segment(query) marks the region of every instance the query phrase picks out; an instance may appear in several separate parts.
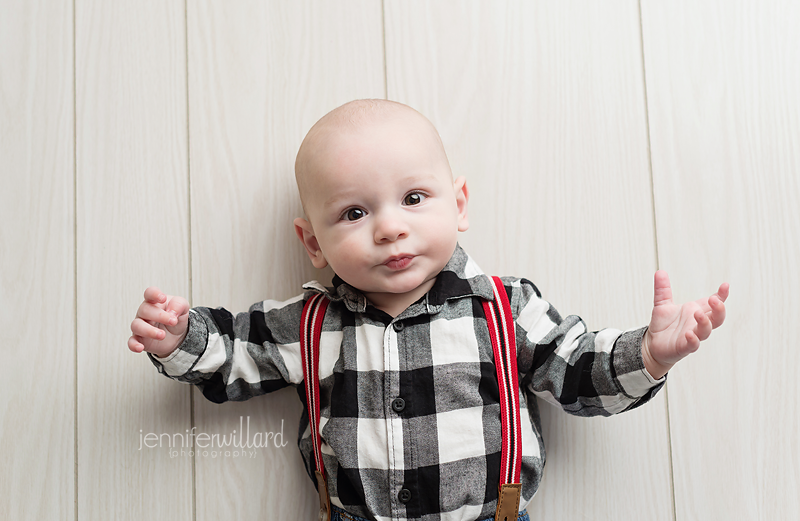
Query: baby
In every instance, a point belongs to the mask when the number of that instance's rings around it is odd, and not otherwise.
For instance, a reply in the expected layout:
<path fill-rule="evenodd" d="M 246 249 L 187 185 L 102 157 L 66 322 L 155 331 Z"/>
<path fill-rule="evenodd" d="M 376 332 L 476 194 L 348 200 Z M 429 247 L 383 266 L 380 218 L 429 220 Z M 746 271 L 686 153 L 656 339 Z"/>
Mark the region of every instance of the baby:
<path fill-rule="evenodd" d="M 294 220 L 296 232 L 315 267 L 331 266 L 335 274 L 332 289 L 310 281 L 304 294 L 284 302 L 264 301 L 235 316 L 223 309 L 192 308 L 186 300 L 148 287 L 132 325 L 128 347 L 135 352 L 147 351 L 159 371 L 172 379 L 197 385 L 210 401 L 242 400 L 290 385 L 305 385 L 300 343 L 303 304 L 319 293 L 331 301 L 323 320 L 319 352 L 320 452 L 314 452 L 306 400 L 298 443 L 312 480 L 317 469 L 314 455 L 322 453 L 333 520 L 489 520 L 498 512 L 500 469 L 507 420 L 500 418 L 500 385 L 483 303 L 495 300 L 491 281 L 457 243 L 458 232 L 468 230 L 468 189 L 464 177 L 453 178 L 441 139 L 430 121 L 407 105 L 381 100 L 358 100 L 334 109 L 312 127 L 297 153 L 296 179 L 306 217 Z M 649 327 L 625 332 L 611 329 L 590 333 L 578 316 L 561 317 L 528 279 L 502 277 L 502 292 L 507 295 L 516 339 L 516 366 L 521 439 L 518 502 L 511 507 L 520 520 L 528 520 L 525 509 L 539 486 L 545 461 L 536 396 L 578 415 L 608 415 L 628 410 L 649 400 L 663 385 L 667 371 L 678 361 L 691 353 L 724 321 L 728 284 L 723 284 L 713 296 L 680 306 L 673 303 L 668 276 L 659 270 L 655 276 L 654 306 Z"/>

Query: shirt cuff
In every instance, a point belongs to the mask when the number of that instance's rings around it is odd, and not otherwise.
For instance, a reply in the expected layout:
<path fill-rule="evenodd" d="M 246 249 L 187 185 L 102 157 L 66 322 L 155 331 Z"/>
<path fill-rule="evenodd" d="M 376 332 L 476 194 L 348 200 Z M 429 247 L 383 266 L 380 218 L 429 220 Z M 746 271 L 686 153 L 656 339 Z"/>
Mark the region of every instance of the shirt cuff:
<path fill-rule="evenodd" d="M 207 326 L 202 317 L 193 310 L 190 310 L 188 320 L 188 330 L 184 341 L 170 354 L 163 358 L 147 353 L 151 360 L 160 372 L 172 377 L 184 376 L 195 364 L 205 351 L 207 343 L 208 331 Z"/>
<path fill-rule="evenodd" d="M 615 378 L 621 392 L 631 398 L 638 398 L 644 396 L 653 388 L 663 383 L 666 379 L 666 375 L 659 379 L 652 377 L 645 367 L 642 355 L 642 341 L 648 327 L 624 332 L 616 341 L 612 353 L 612 365 L 616 376 Z"/>

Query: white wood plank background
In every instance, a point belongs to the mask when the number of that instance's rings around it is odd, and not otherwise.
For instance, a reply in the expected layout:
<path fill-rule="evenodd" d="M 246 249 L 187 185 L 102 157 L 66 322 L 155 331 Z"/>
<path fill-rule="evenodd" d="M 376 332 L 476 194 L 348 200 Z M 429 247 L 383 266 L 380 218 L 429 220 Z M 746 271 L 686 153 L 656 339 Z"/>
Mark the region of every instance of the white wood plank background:
<path fill-rule="evenodd" d="M 0 2 L 0 328 L 3 332 L 0 348 L 4 364 L 0 387 L 0 519 L 30 520 L 43 519 L 75 520 L 75 409 L 74 122 L 72 5 L 66 2 L 16 0 Z"/>
<path fill-rule="evenodd" d="M 646 2 L 642 5 L 660 264 L 672 274 L 678 298 L 687 298 L 713 291 L 723 279 L 732 283 L 728 322 L 691 360 L 673 370 L 670 399 L 677 519 L 797 519 L 800 508 L 800 437 L 800 392 L 796 371 L 800 359 L 793 330 L 800 312 L 796 297 L 800 289 L 797 262 L 800 252 L 800 98 L 800 6 L 792 2 L 706 1 Z"/>
<path fill-rule="evenodd" d="M 140 448 L 140 434 L 184 433 L 190 426 L 189 389 L 153 375 L 154 368 L 146 356 L 135 356 L 126 349 L 129 327 L 146 287 L 154 284 L 184 295 L 188 289 L 188 190 L 185 16 L 183 0 L 122 2 L 83 0 L 76 3 L 77 227 L 78 434 L 77 507 L 80 519 L 190 519 L 193 510 L 191 459 L 169 457 L 168 447 Z"/>
<path fill-rule="evenodd" d="M 261 298 L 290 298 L 304 280 L 331 276 L 311 269 L 292 231 L 291 220 L 300 213 L 292 178 L 293 157 L 305 132 L 323 113 L 352 98 L 388 96 L 421 109 L 440 129 L 456 175 L 466 175 L 472 193 L 471 228 L 460 241 L 488 272 L 528 276 L 561 312 L 583 315 L 590 327 L 635 327 L 648 321 L 653 270 L 668 269 L 680 300 L 710 294 L 723 279 L 733 284 L 728 323 L 695 355 L 672 371 L 668 391 L 646 407 L 612 419 L 577 419 L 543 406 L 549 466 L 531 510 L 533 519 L 791 519 L 800 508 L 798 382 L 791 371 L 800 361 L 787 326 L 797 315 L 798 259 L 800 136 L 800 10 L 791 3 L 707 0 L 665 2 L 511 1 L 498 2 L 190 0 L 125 2 L 0 0 L 0 323 L 7 332 L 0 347 L 9 368 L 0 383 L 0 519 L 252 519 L 273 512 L 277 517 L 314 518 L 316 499 L 295 447 L 299 400 L 292 390 L 240 404 L 215 405 L 157 374 L 149 361 L 124 347 L 130 322 L 147 284 L 204 304 L 240 311 Z M 232 432 L 242 416 L 255 429 L 284 433 L 285 448 L 261 451 L 255 459 L 171 456 L 167 446 L 139 449 L 140 433 Z"/>
<path fill-rule="evenodd" d="M 388 97 L 409 103 L 430 117 L 441 133 L 456 175 L 465 175 L 472 192 L 469 229 L 460 240 L 486 272 L 530 278 L 563 315 L 580 314 L 594 330 L 611 325 L 624 329 L 647 324 L 652 303 L 651 276 L 656 269 L 638 10 L 635 2 L 462 2 L 456 5 L 398 1 L 386 3 Z M 670 515 L 672 507 L 665 399 L 662 394 L 649 406 L 612 419 L 575 419 L 543 403 L 542 409 L 548 455 L 544 482 L 529 511 L 534 519 L 578 519 L 590 512 L 593 519 L 657 519 Z"/>

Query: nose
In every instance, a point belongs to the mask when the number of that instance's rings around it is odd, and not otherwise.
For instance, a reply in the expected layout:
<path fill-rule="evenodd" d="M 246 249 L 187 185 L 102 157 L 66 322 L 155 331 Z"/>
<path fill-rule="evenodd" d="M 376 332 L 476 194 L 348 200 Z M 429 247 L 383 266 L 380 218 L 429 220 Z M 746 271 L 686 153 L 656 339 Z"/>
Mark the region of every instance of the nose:
<path fill-rule="evenodd" d="M 407 223 L 399 216 L 391 212 L 379 215 L 375 222 L 375 228 L 374 239 L 376 243 L 393 242 L 397 240 L 402 239 L 408 236 L 409 231 Z"/>

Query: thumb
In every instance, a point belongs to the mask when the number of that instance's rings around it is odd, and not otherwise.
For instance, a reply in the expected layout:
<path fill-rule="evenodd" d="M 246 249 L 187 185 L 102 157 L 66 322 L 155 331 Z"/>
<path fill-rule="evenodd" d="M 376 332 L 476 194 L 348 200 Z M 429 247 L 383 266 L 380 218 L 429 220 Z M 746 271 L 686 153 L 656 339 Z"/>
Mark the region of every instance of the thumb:
<path fill-rule="evenodd" d="M 654 306 L 664 305 L 672 303 L 672 293 L 668 274 L 664 270 L 660 270 L 655 273 L 654 280 Z"/>

